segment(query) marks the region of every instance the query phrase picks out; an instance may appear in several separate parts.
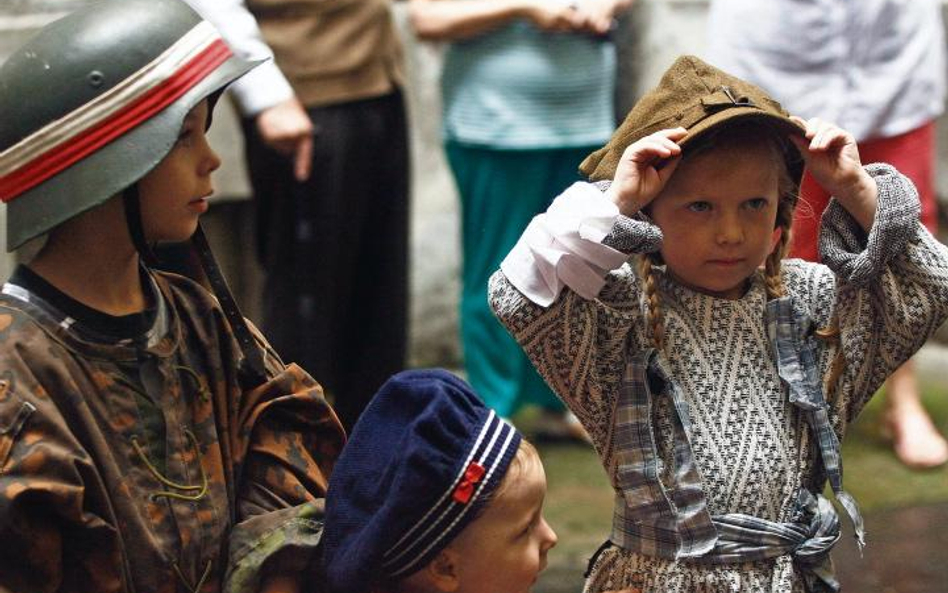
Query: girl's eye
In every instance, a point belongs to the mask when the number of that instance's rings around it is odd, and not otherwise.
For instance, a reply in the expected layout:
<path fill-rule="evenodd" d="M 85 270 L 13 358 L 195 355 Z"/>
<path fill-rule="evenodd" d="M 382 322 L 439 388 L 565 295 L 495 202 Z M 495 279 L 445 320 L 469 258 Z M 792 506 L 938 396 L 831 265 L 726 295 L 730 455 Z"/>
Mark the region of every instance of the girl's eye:
<path fill-rule="evenodd" d="M 754 210 L 760 210 L 764 209 L 767 205 L 767 200 L 764 198 L 754 198 L 747 201 L 746 204 L 749 209 Z"/>
<path fill-rule="evenodd" d="M 712 208 L 709 202 L 703 201 L 698 201 L 687 204 L 687 209 L 693 212 L 704 212 L 708 211 Z"/>

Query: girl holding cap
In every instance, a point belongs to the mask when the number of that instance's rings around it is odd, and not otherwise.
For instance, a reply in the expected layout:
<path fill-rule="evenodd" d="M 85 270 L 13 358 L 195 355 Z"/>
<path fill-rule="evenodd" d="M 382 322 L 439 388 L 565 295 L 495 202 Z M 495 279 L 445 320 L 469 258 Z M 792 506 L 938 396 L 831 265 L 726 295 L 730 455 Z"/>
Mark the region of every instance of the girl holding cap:
<path fill-rule="evenodd" d="M 948 251 L 918 223 L 919 203 L 912 183 L 887 164 L 863 166 L 851 134 L 825 121 L 793 118 L 758 88 L 687 55 L 674 62 L 657 87 L 641 98 L 608 144 L 580 166 L 594 183 L 576 183 L 531 223 L 490 284 L 491 305 L 542 374 L 586 426 L 617 492 L 612 535 L 592 562 L 587 592 L 634 585 L 647 592 L 742 591 L 838 591 L 828 553 L 839 537 L 839 516 L 821 493 L 827 480 L 862 543 L 863 531 L 858 505 L 843 488 L 839 442 L 846 428 L 885 379 L 948 317 Z M 826 265 L 785 259 L 803 164 L 835 197 L 823 219 L 821 249 Z"/>

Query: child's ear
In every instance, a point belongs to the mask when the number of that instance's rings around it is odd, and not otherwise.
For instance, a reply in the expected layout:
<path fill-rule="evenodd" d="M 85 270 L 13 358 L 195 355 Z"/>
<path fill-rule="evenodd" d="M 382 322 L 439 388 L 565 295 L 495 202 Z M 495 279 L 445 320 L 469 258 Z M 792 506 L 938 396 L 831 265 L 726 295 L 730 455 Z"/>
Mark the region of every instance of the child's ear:
<path fill-rule="evenodd" d="M 460 588 L 460 582 L 459 563 L 460 557 L 458 553 L 450 548 L 445 548 L 437 554 L 435 558 L 431 560 L 423 570 L 432 589 L 441 593 L 452 593 Z"/>
<path fill-rule="evenodd" d="M 774 229 L 772 236 L 770 253 L 772 253 L 778 244 L 782 236 L 783 231 L 782 227 L 779 226 Z"/>

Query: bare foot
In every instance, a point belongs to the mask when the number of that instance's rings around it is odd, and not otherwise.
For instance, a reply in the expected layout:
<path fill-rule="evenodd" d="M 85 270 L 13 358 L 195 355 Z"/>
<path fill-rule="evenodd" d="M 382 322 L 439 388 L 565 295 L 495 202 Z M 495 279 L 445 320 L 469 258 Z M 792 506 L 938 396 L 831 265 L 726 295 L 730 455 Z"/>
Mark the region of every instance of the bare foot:
<path fill-rule="evenodd" d="M 948 462 L 948 442 L 937 430 L 926 411 L 919 405 L 890 406 L 886 413 L 884 422 L 893 442 L 893 450 L 897 458 L 905 465 L 914 469 L 928 469 L 940 466 Z"/>

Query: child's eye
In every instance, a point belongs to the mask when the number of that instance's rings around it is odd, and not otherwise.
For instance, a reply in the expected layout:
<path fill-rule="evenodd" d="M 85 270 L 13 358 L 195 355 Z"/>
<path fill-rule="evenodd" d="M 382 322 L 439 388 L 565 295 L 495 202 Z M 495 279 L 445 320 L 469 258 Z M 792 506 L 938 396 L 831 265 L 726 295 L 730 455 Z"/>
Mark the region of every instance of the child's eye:
<path fill-rule="evenodd" d="M 539 523 L 542 515 L 536 514 L 531 519 L 518 534 L 518 537 L 522 537 L 527 535 L 533 531 Z"/>
<path fill-rule="evenodd" d="M 191 141 L 193 137 L 193 133 L 192 129 L 188 127 L 189 128 L 183 128 L 179 134 L 176 143 L 181 144 L 188 145 Z"/>
<path fill-rule="evenodd" d="M 767 200 L 764 198 L 754 198 L 747 201 L 746 204 L 749 209 L 754 210 L 761 210 L 767 207 Z"/>
<path fill-rule="evenodd" d="M 693 212 L 708 212 L 711 208 L 711 203 L 704 201 L 698 201 L 687 204 L 687 209 Z"/>

